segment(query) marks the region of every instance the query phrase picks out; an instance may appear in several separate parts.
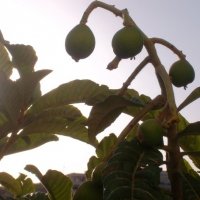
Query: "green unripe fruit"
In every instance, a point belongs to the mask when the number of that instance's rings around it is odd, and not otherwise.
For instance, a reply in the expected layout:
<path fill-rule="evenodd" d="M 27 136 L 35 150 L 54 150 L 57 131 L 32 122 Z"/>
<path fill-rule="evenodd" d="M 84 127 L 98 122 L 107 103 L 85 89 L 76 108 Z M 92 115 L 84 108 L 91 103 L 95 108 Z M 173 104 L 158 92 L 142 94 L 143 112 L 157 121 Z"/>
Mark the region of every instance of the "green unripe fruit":
<path fill-rule="evenodd" d="M 112 44 L 113 50 L 116 56 L 120 58 L 131 58 L 135 56 L 139 53 L 140 53 L 143 47 L 143 37 L 140 31 L 135 27 L 125 27 L 116 32 L 112 40 Z"/>
<path fill-rule="evenodd" d="M 149 119 L 145 121 L 139 126 L 137 134 L 139 140 L 144 146 L 151 147 L 158 147 L 163 145 L 163 140 L 164 130 L 159 121 L 155 119 Z"/>
<path fill-rule="evenodd" d="M 73 28 L 68 34 L 65 41 L 65 47 L 67 52 L 75 61 L 79 61 L 79 59 L 83 59 L 87 57 L 93 52 L 95 45 L 95 38 L 93 33 L 89 27 L 87 25 L 83 24 L 79 24 Z"/>
<path fill-rule="evenodd" d="M 73 200 L 103 200 L 103 189 L 104 188 L 100 187 L 91 181 L 87 181 L 85 182 L 81 185 L 80 186 L 76 192 L 74 196 Z"/>
<path fill-rule="evenodd" d="M 193 82 L 193 81 L 195 77 L 195 73 L 193 68 L 190 63 L 186 60 L 182 59 L 182 60 L 177 61 L 174 63 L 172 65 L 169 71 L 169 75 L 171 79 L 172 84 L 177 87 L 182 87 L 186 88 L 189 83 Z"/>

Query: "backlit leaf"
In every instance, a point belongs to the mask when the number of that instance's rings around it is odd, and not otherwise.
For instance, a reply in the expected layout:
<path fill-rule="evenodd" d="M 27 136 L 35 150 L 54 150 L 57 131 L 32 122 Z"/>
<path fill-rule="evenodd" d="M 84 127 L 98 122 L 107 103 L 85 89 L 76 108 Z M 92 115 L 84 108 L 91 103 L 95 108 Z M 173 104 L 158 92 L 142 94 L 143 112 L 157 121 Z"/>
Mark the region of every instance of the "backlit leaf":
<path fill-rule="evenodd" d="M 82 117 L 80 117 L 73 121 L 68 124 L 67 127 L 58 133 L 56 134 L 58 134 L 71 137 L 72 138 L 77 139 L 83 142 L 85 142 L 89 144 L 90 144 L 88 136 L 88 130 L 86 126 L 86 118 Z"/>
<path fill-rule="evenodd" d="M 61 106 L 50 108 L 41 112 L 41 113 L 36 114 L 32 113 L 29 113 L 29 112 L 25 114 L 25 120 L 24 124 L 27 124 L 36 119 L 50 118 L 52 119 L 60 117 L 59 118 L 69 119 L 67 120 L 72 121 L 82 116 L 82 114 L 79 109 L 72 105 L 63 105 L 65 106 Z"/>
<path fill-rule="evenodd" d="M 44 118 L 40 119 L 40 118 L 35 120 L 31 123 L 29 124 L 22 130 L 20 134 L 22 135 L 43 133 L 53 134 L 57 134 L 55 133 L 60 132 L 65 129 L 66 125 L 68 124 L 68 120 L 66 119 L 57 117 L 53 118 L 49 117 L 50 118 Z"/>
<path fill-rule="evenodd" d="M 5 172 L 0 172 L 0 184 L 3 186 L 12 193 L 15 197 L 21 194 L 22 193 L 22 189 L 20 183 L 13 177 L 9 174 Z"/>
<path fill-rule="evenodd" d="M 15 82 L 14 82 L 6 77 L 5 73 L 1 72 L 0 73 L 0 107 L 1 109 L 5 114 L 8 119 L 13 123 L 14 127 L 19 116 L 20 111 L 22 106 L 22 98 L 16 85 Z"/>
<path fill-rule="evenodd" d="M 5 73 L 7 77 L 11 77 L 10 76 L 12 73 L 12 67 L 13 69 L 12 62 L 10 60 L 8 53 L 6 49 L 2 43 L 0 41 L 0 71 Z"/>
<path fill-rule="evenodd" d="M 179 133 L 179 137 L 193 135 L 200 135 L 200 122 L 198 121 L 199 122 L 191 123 L 187 126 L 186 127 L 185 129 L 180 132 Z"/>
<path fill-rule="evenodd" d="M 91 109 L 90 115 L 88 119 L 88 130 L 89 138 L 92 140 L 90 141 L 94 140 L 95 136 L 102 131 L 112 123 L 114 122 L 116 118 L 120 115 L 127 105 L 128 106 L 134 106 L 135 104 L 135 102 L 130 101 L 121 96 L 115 95 L 111 95 L 103 101 L 93 106 L 92 111 Z"/>
<path fill-rule="evenodd" d="M 48 170 L 45 175 L 41 175 L 43 174 L 34 166 L 32 165 L 28 165 L 24 168 L 28 171 L 36 175 L 41 182 L 49 193 L 50 199 L 55 200 L 71 200 L 72 198 L 72 182 L 69 177 L 66 176 L 60 172 L 55 170 Z"/>
<path fill-rule="evenodd" d="M 12 61 L 14 65 L 17 69 L 21 77 L 26 75 L 34 71 L 34 66 L 37 60 L 36 52 L 35 51 L 32 46 L 28 45 L 20 44 L 7 44 L 6 46 L 12 56 Z"/>
<path fill-rule="evenodd" d="M 100 101 L 110 94 L 108 87 L 103 85 L 101 86 L 89 80 L 75 80 L 61 85 L 57 88 L 51 91 L 42 96 L 38 101 L 34 103 L 29 112 L 34 113 L 39 113 L 43 110 L 54 107 L 56 107 L 69 104 L 80 103 L 92 104 L 96 103 Z"/>
<path fill-rule="evenodd" d="M 186 160 L 183 160 L 182 164 L 183 172 L 181 174 L 183 185 L 183 195 L 188 197 L 187 198 L 187 199 L 191 199 L 200 200 L 200 189 L 199 191 L 200 185 L 200 177 L 198 173 L 192 169 L 192 168 Z"/>
<path fill-rule="evenodd" d="M 29 178 L 24 174 L 20 173 L 20 174 L 16 180 L 20 183 L 22 190 L 22 194 L 21 192 L 20 196 L 23 196 L 27 194 L 31 193 L 35 191 L 35 186 L 32 180 Z"/>
<path fill-rule="evenodd" d="M 48 134 L 44 133 L 40 133 L 38 134 L 31 134 L 24 136 L 18 136 L 14 144 L 11 146 L 9 148 L 6 152 L 5 155 L 9 155 L 11 154 L 20 152 L 33 149 L 42 145 L 48 142 L 54 141 L 58 141 L 58 137 L 55 135 Z M 5 138 L 1 139 L 0 142 L 0 151 L 1 151 L 8 139 L 6 136 Z"/>
<path fill-rule="evenodd" d="M 40 71 L 32 72 L 30 73 L 25 76 L 24 76 L 20 78 L 16 81 L 16 85 L 20 94 L 22 98 L 23 105 L 26 107 L 26 106 L 30 105 L 32 99 L 37 85 L 40 83 L 38 82 L 52 71 L 50 70 L 38 70 Z"/>
<path fill-rule="evenodd" d="M 191 103 L 199 98 L 200 98 L 200 87 L 199 87 L 195 89 L 189 94 L 189 95 L 178 107 L 178 109 L 179 111 Z"/>
<path fill-rule="evenodd" d="M 104 187 L 104 198 L 107 199 L 150 199 L 155 200 L 170 199 L 167 193 L 163 192 L 160 187 L 160 175 L 161 169 L 158 164 L 163 160 L 161 152 L 156 149 L 151 148 L 145 149 L 134 139 L 131 141 L 124 141 L 120 143 L 107 162 L 102 172 L 102 179 Z"/>

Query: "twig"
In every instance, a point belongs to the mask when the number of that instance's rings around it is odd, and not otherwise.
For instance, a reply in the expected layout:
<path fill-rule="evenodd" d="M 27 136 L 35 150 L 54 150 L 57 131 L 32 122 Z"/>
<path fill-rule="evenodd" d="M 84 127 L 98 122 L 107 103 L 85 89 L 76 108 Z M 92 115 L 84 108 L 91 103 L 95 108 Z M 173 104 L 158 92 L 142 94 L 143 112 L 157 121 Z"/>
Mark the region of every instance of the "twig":
<path fill-rule="evenodd" d="M 161 38 L 151 38 L 151 40 L 154 44 L 158 43 L 156 44 L 160 44 L 168 48 L 173 52 L 181 59 L 185 59 L 186 55 L 184 55 L 182 51 L 176 48 L 174 45 L 167 41 Z"/>
<path fill-rule="evenodd" d="M 108 65 L 107 68 L 108 70 L 112 70 L 117 68 L 119 63 L 121 60 L 121 59 L 116 56 Z"/>
<path fill-rule="evenodd" d="M 105 3 L 98 1 L 93 1 L 87 8 L 84 13 L 80 21 L 80 23 L 85 23 L 83 24 L 87 23 L 89 15 L 90 15 L 93 10 L 99 7 L 109 11 L 116 15 L 117 16 L 123 17 L 123 15 L 122 11 L 114 7 L 116 6 L 112 5 L 109 5 Z"/>
<path fill-rule="evenodd" d="M 140 71 L 149 63 L 150 59 L 150 58 L 148 55 L 135 69 L 132 74 L 131 74 L 123 85 L 118 94 L 119 95 L 123 95 L 125 91 L 126 91 L 128 87 L 135 78 Z"/>

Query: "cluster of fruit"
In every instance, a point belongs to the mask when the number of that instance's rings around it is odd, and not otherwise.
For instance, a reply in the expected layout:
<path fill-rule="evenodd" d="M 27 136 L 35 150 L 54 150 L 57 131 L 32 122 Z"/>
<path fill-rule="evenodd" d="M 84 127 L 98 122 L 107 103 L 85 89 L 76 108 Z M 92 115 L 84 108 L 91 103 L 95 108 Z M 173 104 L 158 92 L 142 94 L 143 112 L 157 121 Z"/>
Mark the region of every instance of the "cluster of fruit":
<path fill-rule="evenodd" d="M 69 33 L 66 38 L 65 45 L 67 53 L 76 61 L 80 60 L 78 59 L 83 59 L 89 56 L 93 51 L 95 47 L 95 38 L 93 33 L 89 27 L 87 25 L 83 24 L 79 24 L 73 28 Z M 121 58 L 122 59 L 127 58 L 131 58 L 135 56 L 139 53 L 140 53 L 143 47 L 143 39 L 142 35 L 139 30 L 135 27 L 125 27 L 121 29 L 114 35 L 112 42 L 112 44 L 113 50 L 117 57 Z"/>
<path fill-rule="evenodd" d="M 144 45 L 144 39 L 143 35 L 137 27 L 131 26 L 126 26 L 121 29 L 114 34 L 112 41 L 112 45 L 113 51 L 118 58 L 121 59 L 132 58 L 141 52 Z M 85 24 L 79 24 L 73 28 L 69 33 L 66 38 L 65 43 L 65 47 L 68 54 L 76 61 L 78 61 L 87 57 L 92 53 L 95 47 L 95 38 L 93 33 L 89 27 Z M 189 62 L 185 59 L 181 59 L 173 63 L 169 71 L 169 75 L 171 79 L 172 84 L 177 87 L 182 87 L 186 88 L 189 83 L 193 82 L 195 75 L 194 69 Z"/>

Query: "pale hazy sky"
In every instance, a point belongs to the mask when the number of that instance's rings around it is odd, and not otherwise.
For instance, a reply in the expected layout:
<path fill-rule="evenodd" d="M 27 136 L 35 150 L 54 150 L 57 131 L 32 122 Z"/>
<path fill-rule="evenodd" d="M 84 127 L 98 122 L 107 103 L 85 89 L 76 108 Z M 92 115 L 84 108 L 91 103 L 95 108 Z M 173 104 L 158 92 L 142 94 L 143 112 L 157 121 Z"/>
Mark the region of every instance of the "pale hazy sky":
<path fill-rule="evenodd" d="M 100 84 L 106 84 L 111 88 L 120 88 L 125 80 L 146 54 L 145 49 L 134 61 L 126 60 L 122 61 L 118 69 L 113 71 L 106 70 L 106 66 L 114 57 L 111 46 L 111 40 L 114 33 L 122 27 L 122 20 L 116 17 L 107 11 L 99 8 L 94 11 L 89 19 L 88 24 L 95 34 L 96 40 L 96 47 L 92 55 L 88 58 L 77 63 L 73 60 L 67 54 L 64 47 L 65 38 L 67 34 L 74 26 L 78 24 L 84 11 L 91 1 L 89 0 L 28 0 L 0 0 L 0 28 L 6 39 L 13 43 L 29 44 L 35 48 L 38 58 L 36 69 L 51 69 L 54 71 L 41 82 L 43 94 L 63 83 L 76 79 L 91 79 Z M 155 0 L 106 0 L 107 3 L 112 4 L 121 9 L 128 8 L 130 14 L 141 29 L 150 37 L 159 37 L 167 40 L 183 51 L 187 56 L 188 61 L 192 64 L 196 72 L 196 78 L 194 82 L 188 86 L 187 90 L 175 88 L 175 93 L 177 100 L 177 104 L 181 103 L 194 88 L 200 85 L 199 51 L 200 45 L 200 26 L 199 15 L 200 1 L 176 0 L 161 1 Z M 88 145 L 69 138 L 63 137 L 59 142 L 52 142 L 34 150 L 5 157 L 0 164 L 0 171 L 6 171 L 16 176 L 20 171 L 24 173 L 23 169 L 26 164 L 34 164 L 44 173 L 49 169 L 53 169 L 60 170 L 65 173 L 76 172 L 84 172 L 87 167 L 87 162 L 90 156 L 94 154 L 94 149 Z M 153 68 L 149 65 L 134 81 L 131 85 L 131 87 L 153 98 L 160 92 Z M 189 121 L 193 122 L 200 119 L 200 113 L 197 108 L 200 103 L 199 99 L 181 112 Z M 159 47 L 158 50 L 161 60 L 168 70 L 170 65 L 178 58 L 164 47 Z M 122 116 L 113 128 L 106 130 L 106 133 L 114 132 L 119 135 L 119 131 L 130 118 Z M 83 109 L 83 113 L 88 114 L 88 109 Z"/>

